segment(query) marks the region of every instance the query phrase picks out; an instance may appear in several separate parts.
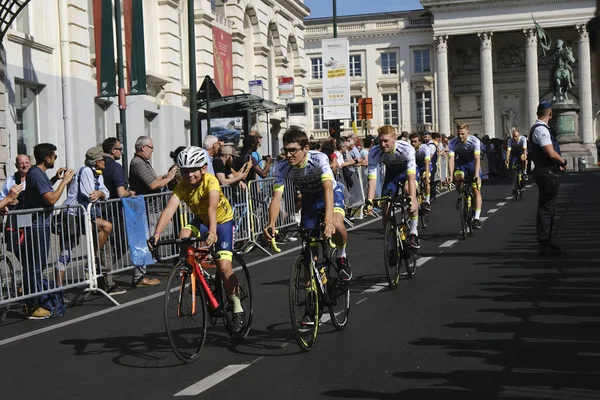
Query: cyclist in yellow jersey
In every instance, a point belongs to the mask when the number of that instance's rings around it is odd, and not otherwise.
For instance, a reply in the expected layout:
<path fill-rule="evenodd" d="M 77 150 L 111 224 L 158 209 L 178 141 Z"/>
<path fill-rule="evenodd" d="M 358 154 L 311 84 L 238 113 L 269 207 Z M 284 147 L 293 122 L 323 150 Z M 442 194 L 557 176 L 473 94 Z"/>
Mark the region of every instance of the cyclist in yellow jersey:
<path fill-rule="evenodd" d="M 180 231 L 179 237 L 183 238 L 200 235 L 208 231 L 207 246 L 215 244 L 217 256 L 216 265 L 224 284 L 225 290 L 234 308 L 233 331 L 237 332 L 242 329 L 244 324 L 243 311 L 240 300 L 237 294 L 238 283 L 235 275 L 232 270 L 233 246 L 233 209 L 222 193 L 219 182 L 215 176 L 207 172 L 207 159 L 204 151 L 198 147 L 192 146 L 185 149 L 178 155 L 177 162 L 183 179 L 175 188 L 172 195 L 158 221 L 154 235 L 148 241 L 148 246 L 152 250 L 162 231 L 171 220 L 183 200 L 196 217 Z"/>

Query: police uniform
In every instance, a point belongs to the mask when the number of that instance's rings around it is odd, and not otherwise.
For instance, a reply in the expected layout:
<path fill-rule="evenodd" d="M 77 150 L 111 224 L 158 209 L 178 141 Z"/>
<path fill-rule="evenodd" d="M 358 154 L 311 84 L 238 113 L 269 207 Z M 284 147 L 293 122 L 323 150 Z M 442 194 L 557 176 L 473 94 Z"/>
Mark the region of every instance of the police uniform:
<path fill-rule="evenodd" d="M 548 145 L 552 145 L 555 151 L 560 155 L 560 148 L 555 135 L 551 128 L 544 122 L 538 119 L 532 127 L 530 131 L 530 145 L 529 153 L 535 165 L 533 172 L 533 176 L 538 187 L 539 191 L 537 215 L 537 231 L 538 241 L 542 250 L 551 247 L 555 247 L 553 233 L 553 224 L 556 206 L 556 202 L 559 190 L 559 178 L 560 166 L 544 152 L 543 147 Z M 549 102 L 543 101 L 537 109 L 547 109 L 551 107 Z"/>

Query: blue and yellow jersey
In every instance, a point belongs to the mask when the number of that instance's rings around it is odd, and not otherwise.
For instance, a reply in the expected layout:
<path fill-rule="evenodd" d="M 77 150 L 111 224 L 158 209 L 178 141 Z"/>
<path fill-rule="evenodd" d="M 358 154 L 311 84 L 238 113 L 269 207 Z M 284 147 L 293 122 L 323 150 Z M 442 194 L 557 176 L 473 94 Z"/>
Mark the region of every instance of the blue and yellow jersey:
<path fill-rule="evenodd" d="M 369 153 L 368 166 L 368 179 L 371 180 L 376 179 L 377 175 L 377 168 L 380 164 L 386 166 L 386 174 L 398 175 L 404 172 L 411 174 L 416 174 L 416 165 L 415 150 L 409 143 L 399 140 L 397 140 L 392 151 L 385 153 L 378 144 L 372 148 Z"/>
<path fill-rule="evenodd" d="M 463 165 L 475 161 L 475 155 L 480 155 L 481 151 L 481 143 L 479 139 L 475 136 L 469 135 L 467 140 L 463 143 L 458 136 L 454 138 L 449 142 L 449 156 L 455 158 L 456 165 Z"/>
<path fill-rule="evenodd" d="M 218 179 L 213 175 L 209 173 L 204 173 L 201 183 L 197 186 L 188 185 L 184 180 L 178 184 L 173 191 L 173 195 L 175 195 L 181 200 L 185 202 L 196 217 L 200 218 L 205 225 L 209 223 L 208 213 L 209 205 L 209 196 L 211 192 L 218 191 L 220 196 L 217 208 L 217 225 L 233 219 L 233 211 L 231 206 L 221 190 Z"/>
<path fill-rule="evenodd" d="M 276 164 L 273 174 L 274 180 L 274 191 L 283 191 L 286 180 L 290 179 L 294 182 L 295 186 L 302 194 L 311 195 L 322 194 L 323 190 L 322 183 L 327 180 L 332 181 L 334 190 L 337 186 L 326 154 L 316 151 L 310 150 L 303 164 L 297 167 L 290 165 L 288 161 L 284 160 Z"/>
<path fill-rule="evenodd" d="M 417 167 L 422 168 L 426 167 L 425 166 L 425 161 L 430 161 L 431 159 L 429 147 L 427 144 L 421 144 L 419 148 L 417 149 L 416 150 L 415 158 Z"/>
<path fill-rule="evenodd" d="M 513 138 L 509 138 L 507 145 L 507 150 L 510 150 L 513 155 L 520 154 L 524 153 L 524 149 L 527 149 L 527 140 L 524 136 L 520 136 L 518 140 L 519 141 L 514 141 L 514 139 Z"/>

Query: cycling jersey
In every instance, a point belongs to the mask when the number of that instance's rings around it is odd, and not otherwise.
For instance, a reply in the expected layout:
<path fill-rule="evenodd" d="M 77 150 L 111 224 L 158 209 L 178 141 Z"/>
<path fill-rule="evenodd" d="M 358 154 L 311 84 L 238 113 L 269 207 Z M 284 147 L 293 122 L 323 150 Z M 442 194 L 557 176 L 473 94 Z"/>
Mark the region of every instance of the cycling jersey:
<path fill-rule="evenodd" d="M 297 189 L 304 195 L 317 195 L 323 193 L 322 182 L 332 180 L 334 189 L 338 186 L 336 181 L 333 178 L 333 173 L 330 166 L 328 158 L 325 154 L 316 151 L 310 150 L 304 163 L 299 167 L 295 167 L 291 165 L 285 160 L 276 164 L 273 174 L 274 180 L 274 191 L 283 191 L 286 179 L 291 179 L 294 183 Z"/>
<path fill-rule="evenodd" d="M 469 135 L 465 143 L 462 142 L 459 137 L 453 138 L 449 143 L 449 156 L 455 158 L 455 165 L 458 166 L 466 165 L 466 164 L 474 162 L 475 158 L 475 155 L 480 155 L 481 151 L 481 143 L 479 139 L 475 136 Z"/>
<path fill-rule="evenodd" d="M 525 137 L 524 136 L 520 136 L 517 142 L 514 141 L 513 138 L 509 138 L 507 145 L 507 150 L 511 150 L 511 156 L 515 155 L 519 155 L 523 154 L 524 150 L 527 149 L 527 141 Z"/>
<path fill-rule="evenodd" d="M 186 203 L 195 216 L 201 219 L 205 224 L 209 223 L 208 213 L 209 205 L 209 194 L 213 191 L 218 191 L 220 196 L 217 208 L 217 223 L 220 224 L 229 221 L 233 219 L 233 211 L 228 201 L 222 192 L 217 178 L 209 173 L 204 173 L 201 182 L 198 186 L 191 185 L 182 180 L 173 190 L 173 194 Z"/>
<path fill-rule="evenodd" d="M 374 146 L 369 153 L 368 168 L 368 179 L 371 180 L 376 179 L 377 175 L 377 169 L 380 163 L 381 164 L 386 166 L 386 176 L 397 175 L 404 173 L 411 174 L 415 174 L 416 172 L 415 150 L 409 143 L 399 140 L 397 140 L 391 152 L 383 152 L 379 145 Z"/>
<path fill-rule="evenodd" d="M 419 169 L 420 172 L 423 172 L 425 167 L 425 162 L 431 160 L 430 152 L 429 147 L 427 144 L 421 144 L 419 148 L 416 150 L 415 154 L 415 158 L 416 164 Z"/>
<path fill-rule="evenodd" d="M 437 144 L 434 140 L 430 140 L 427 144 L 430 153 L 431 163 L 434 169 L 437 164 L 438 155 L 437 152 Z"/>

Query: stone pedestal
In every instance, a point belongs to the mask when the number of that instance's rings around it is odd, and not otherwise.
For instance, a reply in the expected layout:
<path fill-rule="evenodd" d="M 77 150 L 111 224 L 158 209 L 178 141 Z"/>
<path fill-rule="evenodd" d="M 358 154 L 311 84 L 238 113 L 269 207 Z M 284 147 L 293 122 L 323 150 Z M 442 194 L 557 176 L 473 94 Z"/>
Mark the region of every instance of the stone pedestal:
<path fill-rule="evenodd" d="M 560 145 L 562 155 L 568 162 L 568 170 L 577 170 L 578 158 L 584 158 L 589 166 L 594 164 L 594 157 L 590 147 L 582 144 L 583 141 L 580 135 L 580 125 L 579 121 L 580 107 L 570 100 L 559 102 L 554 102 L 552 106 L 552 112 L 553 116 L 550 124 L 557 136 L 558 141 Z"/>

